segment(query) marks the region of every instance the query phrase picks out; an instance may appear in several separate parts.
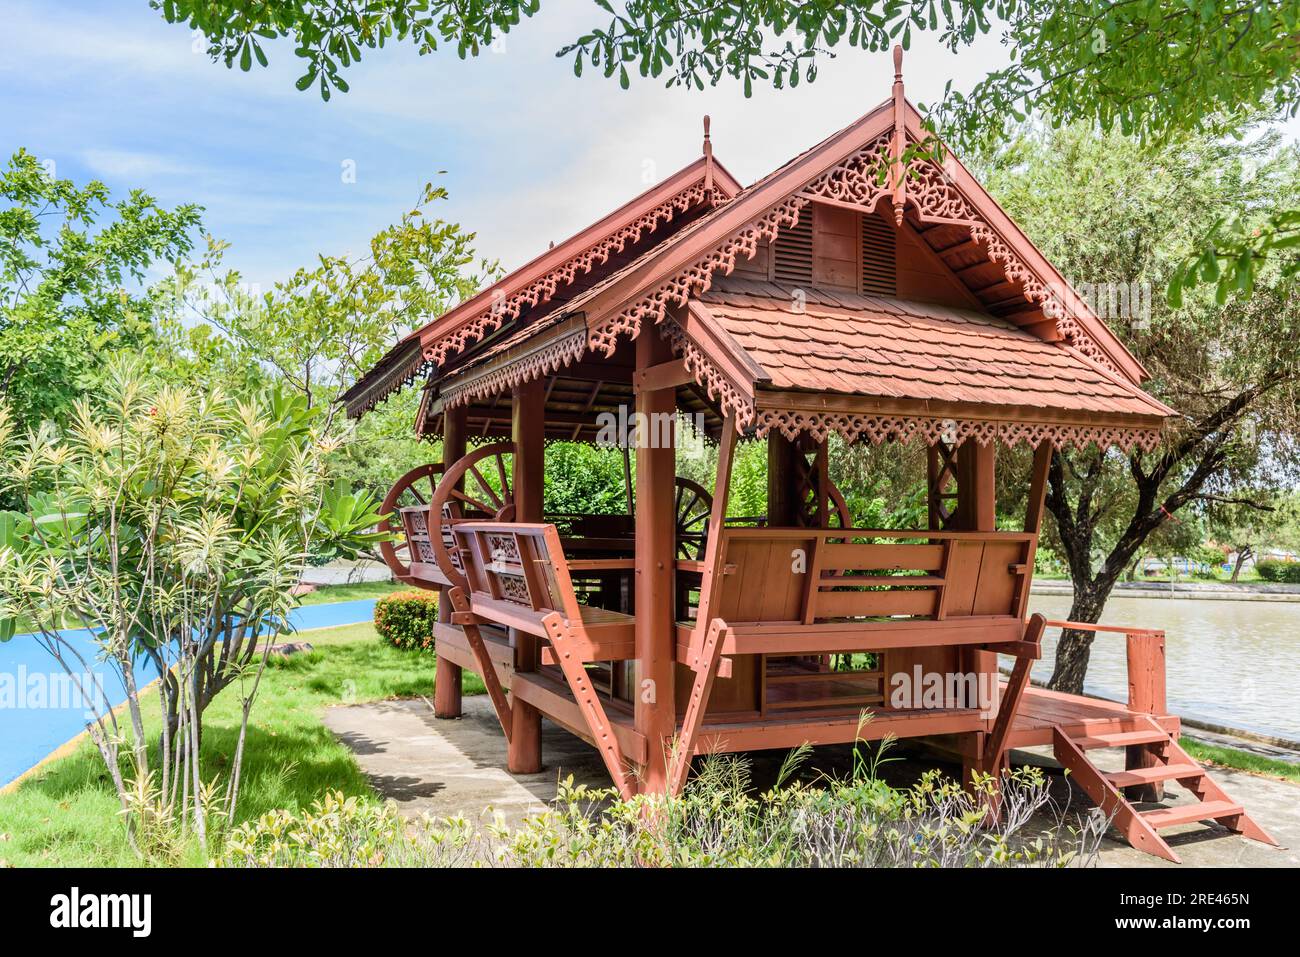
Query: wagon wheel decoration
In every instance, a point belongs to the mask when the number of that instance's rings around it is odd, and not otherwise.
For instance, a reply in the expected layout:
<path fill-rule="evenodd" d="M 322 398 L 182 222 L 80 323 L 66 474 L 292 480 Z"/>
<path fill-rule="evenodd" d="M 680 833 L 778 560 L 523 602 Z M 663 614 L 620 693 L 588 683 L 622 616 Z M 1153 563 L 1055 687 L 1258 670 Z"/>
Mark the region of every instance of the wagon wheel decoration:
<path fill-rule="evenodd" d="M 803 461 L 803 468 L 798 468 L 799 456 L 796 461 L 797 472 L 796 477 L 797 513 L 795 517 L 798 525 L 805 528 L 817 528 L 819 524 L 820 501 L 819 490 L 820 482 L 814 462 Z M 828 477 L 826 481 L 827 517 L 827 528 L 853 528 L 853 519 L 845 498 L 837 486 Z"/>
<path fill-rule="evenodd" d="M 463 521 L 489 521 L 512 522 L 516 513 L 512 485 L 512 460 L 514 443 L 502 442 L 480 447 L 462 457 L 445 471 L 435 490 L 429 505 L 428 518 L 430 541 L 439 568 L 452 584 L 464 588 L 468 586 L 458 549 L 451 534 L 453 525 Z"/>
<path fill-rule="evenodd" d="M 425 541 L 412 542 L 406 534 L 401 515 L 402 510 L 427 507 L 432 498 L 443 469 L 442 463 L 428 463 L 410 470 L 394 484 L 383 501 L 379 511 L 383 517 L 376 527 L 376 532 L 390 534 L 390 540 L 380 542 L 379 547 L 382 558 L 399 581 L 410 582 L 411 564 L 415 561 L 433 562 L 434 558 Z M 417 519 L 417 529 L 424 525 L 425 517 Z"/>
<path fill-rule="evenodd" d="M 675 504 L 674 508 L 676 552 L 679 559 L 697 560 L 703 555 L 708 522 L 714 500 L 704 487 L 690 479 L 679 476 L 675 480 Z"/>

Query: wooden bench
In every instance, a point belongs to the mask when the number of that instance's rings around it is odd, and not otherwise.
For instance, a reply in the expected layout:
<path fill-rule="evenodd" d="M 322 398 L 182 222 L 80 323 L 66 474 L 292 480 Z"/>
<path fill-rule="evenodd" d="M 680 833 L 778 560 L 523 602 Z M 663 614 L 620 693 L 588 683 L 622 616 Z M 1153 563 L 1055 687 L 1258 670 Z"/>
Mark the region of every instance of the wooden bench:
<path fill-rule="evenodd" d="M 699 574 L 694 621 L 678 622 L 677 661 L 694 671 L 681 732 L 682 756 L 672 770 L 672 787 L 683 784 L 690 755 L 695 753 L 716 680 L 742 673 L 757 680 L 757 709 L 846 708 L 883 700 L 886 671 L 879 656 L 899 651 L 966 647 L 980 651 L 1009 653 L 1028 663 L 1040 656 L 1041 624 L 1028 631 L 1022 605 L 1028 594 L 1036 535 L 1030 532 L 962 532 L 853 529 L 749 528 L 725 526 L 708 543 L 702 564 L 678 565 L 679 578 Z M 783 659 L 778 703 L 769 702 L 768 655 L 782 659 L 866 652 L 877 656 L 874 667 L 846 673 L 806 667 L 804 674 Z M 1029 672 L 1024 668 L 1008 708 L 1000 709 L 996 729 L 1001 742 Z M 799 684 L 811 692 L 800 696 Z"/>
<path fill-rule="evenodd" d="M 589 662 L 627 660 L 635 656 L 634 619 L 629 615 L 579 603 L 558 531 L 553 524 L 476 522 L 467 520 L 451 527 L 455 556 L 463 571 L 466 585 L 450 589 L 454 610 L 452 622 L 462 626 L 477 656 L 482 643 L 478 633 L 482 623 L 492 623 L 544 638 L 549 644 L 549 661 L 559 666 L 587 722 L 592 737 L 621 793 L 628 798 L 633 792 L 630 772 L 603 704 L 585 666 Z M 508 738 L 510 731 L 510 708 L 488 661 L 483 677 Z M 626 559 L 586 560 L 581 565 L 588 571 L 627 567 Z"/>
<path fill-rule="evenodd" d="M 966 532 L 725 527 L 715 563 L 678 563 L 682 573 L 698 572 L 701 578 L 695 621 L 678 624 L 679 661 L 693 666 L 711 619 L 718 618 L 727 624 L 720 654 L 825 654 L 945 645 L 1002 645 L 1011 654 L 1022 635 L 1021 598 L 1027 593 L 1034 534 L 1015 532 Z"/>

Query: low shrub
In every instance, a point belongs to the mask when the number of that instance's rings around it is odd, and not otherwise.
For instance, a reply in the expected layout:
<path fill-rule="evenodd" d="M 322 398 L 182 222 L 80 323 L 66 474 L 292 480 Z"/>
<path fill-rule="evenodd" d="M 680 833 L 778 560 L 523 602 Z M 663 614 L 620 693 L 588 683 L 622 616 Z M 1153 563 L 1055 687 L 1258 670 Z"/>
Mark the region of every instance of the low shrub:
<path fill-rule="evenodd" d="M 1300 562 L 1288 562 L 1270 559 L 1258 561 L 1255 565 L 1255 570 L 1261 579 L 1268 582 L 1300 584 Z"/>
<path fill-rule="evenodd" d="M 393 804 L 380 807 L 329 795 L 304 812 L 276 811 L 233 831 L 219 864 L 238 867 L 473 866 L 572 867 L 1058 867 L 1094 865 L 1108 820 L 1096 809 L 1068 818 L 1053 805 L 1043 773 L 1033 768 L 1017 770 L 1002 781 L 1002 816 L 995 826 L 982 826 L 991 779 L 981 782 L 974 795 L 933 770 L 915 786 L 900 792 L 869 774 L 820 784 L 783 784 L 755 794 L 743 757 L 711 756 L 679 797 L 641 796 L 623 802 L 613 789 L 592 790 L 564 780 L 550 809 L 511 829 L 499 819 L 480 825 L 461 817 L 404 821 Z"/>
<path fill-rule="evenodd" d="M 382 642 L 404 650 L 434 651 L 434 626 L 437 620 L 438 601 L 435 592 L 421 590 L 395 592 L 376 601 L 374 612 L 374 625 Z"/>

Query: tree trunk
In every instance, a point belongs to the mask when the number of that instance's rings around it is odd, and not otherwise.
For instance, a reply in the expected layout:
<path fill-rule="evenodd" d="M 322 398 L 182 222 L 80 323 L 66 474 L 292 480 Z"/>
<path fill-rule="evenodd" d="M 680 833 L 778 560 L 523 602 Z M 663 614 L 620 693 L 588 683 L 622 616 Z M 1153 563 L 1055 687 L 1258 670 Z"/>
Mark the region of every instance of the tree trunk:
<path fill-rule="evenodd" d="M 1081 695 L 1090 658 L 1090 653 L 1095 633 L 1074 629 L 1065 629 L 1057 646 L 1054 671 L 1048 683 L 1049 689 Z M 1076 584 L 1075 595 L 1067 619 L 1084 623 L 1097 623 L 1114 583 L 1107 583 L 1094 580 L 1083 585 Z"/>
<path fill-rule="evenodd" d="M 1251 549 L 1243 546 L 1237 549 L 1237 557 L 1230 580 L 1233 583 L 1237 583 L 1245 561 L 1252 554 Z"/>

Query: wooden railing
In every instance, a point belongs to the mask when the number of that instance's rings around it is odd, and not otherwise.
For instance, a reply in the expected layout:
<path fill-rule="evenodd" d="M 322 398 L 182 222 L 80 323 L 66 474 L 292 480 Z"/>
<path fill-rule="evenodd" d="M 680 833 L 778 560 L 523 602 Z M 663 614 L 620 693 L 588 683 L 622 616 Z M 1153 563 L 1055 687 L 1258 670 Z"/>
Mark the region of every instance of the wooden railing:
<path fill-rule="evenodd" d="M 1164 630 L 1126 627 L 1068 621 L 1048 620 L 1046 627 L 1125 635 L 1128 685 L 1128 705 L 1131 710 L 1142 714 L 1167 715 L 1166 682 L 1166 643 Z"/>
<path fill-rule="evenodd" d="M 478 618 L 555 641 L 558 625 L 581 662 L 627 660 L 635 653 L 631 616 L 580 603 L 556 526 L 546 523 L 502 523 L 467 521 L 454 525 L 451 533 L 457 543 L 454 553 L 459 559 L 467 579 L 469 608 Z M 585 571 L 625 569 L 628 559 L 575 561 Z"/>
<path fill-rule="evenodd" d="M 971 643 L 979 640 L 969 626 L 979 626 L 988 633 L 987 641 L 1017 640 L 1023 628 L 1023 604 L 1031 578 L 1030 558 L 1035 537 L 1032 533 L 915 531 L 863 529 L 726 528 L 719 546 L 720 569 L 712 576 L 699 565 L 678 565 L 683 573 L 700 568 L 699 615 L 722 620 L 757 653 L 869 650 L 879 646 L 872 634 L 911 623 L 919 627 L 914 644 Z M 701 633 L 708 620 L 699 620 L 694 631 Z"/>

